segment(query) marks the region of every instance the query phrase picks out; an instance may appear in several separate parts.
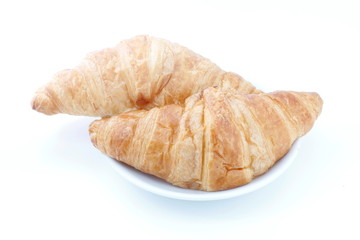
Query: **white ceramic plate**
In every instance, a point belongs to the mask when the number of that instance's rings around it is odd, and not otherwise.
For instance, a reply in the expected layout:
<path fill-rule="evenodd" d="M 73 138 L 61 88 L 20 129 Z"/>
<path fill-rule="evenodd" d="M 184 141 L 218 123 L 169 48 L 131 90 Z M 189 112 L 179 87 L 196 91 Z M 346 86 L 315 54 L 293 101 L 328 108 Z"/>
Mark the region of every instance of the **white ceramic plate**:
<path fill-rule="evenodd" d="M 204 201 L 226 199 L 246 194 L 252 192 L 261 188 L 275 180 L 278 177 L 288 168 L 295 158 L 297 154 L 300 143 L 299 139 L 294 142 L 290 151 L 272 167 L 269 171 L 243 186 L 233 189 L 215 192 L 208 192 L 196 190 L 186 189 L 171 185 L 163 180 L 151 175 L 144 173 L 114 159 L 109 158 L 110 163 L 120 175 L 128 181 L 141 188 L 150 192 L 163 196 L 176 199 L 199 201 Z"/>

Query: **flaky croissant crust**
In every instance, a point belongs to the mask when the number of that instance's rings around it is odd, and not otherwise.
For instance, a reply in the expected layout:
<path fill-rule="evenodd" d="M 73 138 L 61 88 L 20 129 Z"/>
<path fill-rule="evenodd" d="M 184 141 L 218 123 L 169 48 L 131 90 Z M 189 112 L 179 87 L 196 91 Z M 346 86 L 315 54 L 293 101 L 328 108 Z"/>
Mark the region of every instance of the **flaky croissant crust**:
<path fill-rule="evenodd" d="M 207 59 L 178 44 L 150 36 L 139 36 L 120 42 L 117 46 L 90 53 L 76 68 L 61 71 L 54 76 L 53 80 L 37 91 L 32 101 L 32 108 L 38 111 L 49 115 L 59 113 L 64 113 L 76 115 L 97 116 L 113 116 L 129 110 L 140 109 L 150 109 L 156 106 L 163 106 L 174 103 L 182 105 L 186 98 L 209 86 L 217 86 L 229 92 L 242 93 L 249 93 L 260 92 L 248 82 L 236 74 L 221 70 L 218 66 Z"/>
<path fill-rule="evenodd" d="M 293 142 L 310 130 L 321 111 L 322 101 L 319 95 L 315 93 L 289 92 L 281 91 L 271 93 L 236 95 L 213 88 L 209 88 L 188 98 L 184 107 L 179 105 L 172 104 L 159 108 L 154 108 L 149 111 L 143 110 L 131 111 L 117 116 L 94 121 L 90 126 L 89 131 L 93 144 L 104 153 L 120 161 L 130 165 L 144 172 L 152 174 L 180 187 L 210 191 L 225 190 L 243 185 L 265 172 L 278 160 L 288 152 Z"/>

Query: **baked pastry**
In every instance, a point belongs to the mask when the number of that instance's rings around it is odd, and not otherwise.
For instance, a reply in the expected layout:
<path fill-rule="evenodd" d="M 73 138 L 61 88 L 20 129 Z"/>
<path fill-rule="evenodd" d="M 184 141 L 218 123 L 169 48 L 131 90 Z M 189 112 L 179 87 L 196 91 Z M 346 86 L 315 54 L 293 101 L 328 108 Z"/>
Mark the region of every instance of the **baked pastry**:
<path fill-rule="evenodd" d="M 216 191 L 234 188 L 248 183 L 254 178 L 266 172 L 273 164 L 287 153 L 295 140 L 308 132 L 312 127 L 322 108 L 322 98 L 316 93 L 281 91 L 270 93 L 236 95 L 210 87 L 188 98 L 184 106 L 173 104 L 161 107 L 155 107 L 150 110 L 141 110 L 131 111 L 115 116 L 94 121 L 90 126 L 89 130 L 91 139 L 94 145 L 105 154 L 120 161 L 132 166 L 141 171 L 154 175 L 180 187 L 210 191 Z"/>
<path fill-rule="evenodd" d="M 239 93 L 252 93 L 261 92 L 237 74 L 223 71 L 216 65 L 207 59 L 195 53 L 184 47 L 166 40 L 148 36 L 138 36 L 121 42 L 116 46 L 91 53 L 75 68 L 61 71 L 54 76 L 53 80 L 37 91 L 32 101 L 32 108 L 38 111 L 49 115 L 59 113 L 90 116 L 113 116 L 129 110 L 140 109 L 149 109 L 170 104 L 183 104 L 186 98 L 207 87 L 218 86 L 224 91 Z"/>

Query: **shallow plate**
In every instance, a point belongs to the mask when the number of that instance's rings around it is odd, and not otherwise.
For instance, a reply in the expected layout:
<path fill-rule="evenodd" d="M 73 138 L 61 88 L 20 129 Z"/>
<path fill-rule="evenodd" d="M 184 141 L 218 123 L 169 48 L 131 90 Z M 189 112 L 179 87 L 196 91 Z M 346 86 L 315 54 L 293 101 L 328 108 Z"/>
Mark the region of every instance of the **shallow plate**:
<path fill-rule="evenodd" d="M 204 201 L 226 199 L 246 194 L 252 192 L 261 188 L 273 181 L 283 173 L 288 168 L 295 158 L 297 154 L 300 143 L 299 139 L 294 142 L 290 151 L 272 167 L 269 171 L 243 186 L 233 189 L 215 192 L 208 192 L 196 190 L 186 189 L 171 185 L 163 180 L 148 174 L 146 174 L 114 159 L 109 158 L 110 163 L 120 175 L 130 182 L 143 189 L 156 194 L 167 197 L 177 199 L 199 201 Z"/>

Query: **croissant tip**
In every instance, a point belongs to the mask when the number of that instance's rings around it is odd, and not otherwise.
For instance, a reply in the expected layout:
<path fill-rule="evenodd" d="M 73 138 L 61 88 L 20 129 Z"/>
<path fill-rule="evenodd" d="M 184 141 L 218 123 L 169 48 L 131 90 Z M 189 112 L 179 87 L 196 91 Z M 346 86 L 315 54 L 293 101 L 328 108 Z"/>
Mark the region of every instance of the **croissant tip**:
<path fill-rule="evenodd" d="M 324 102 L 320 95 L 319 94 L 315 92 L 314 95 L 315 93 L 316 103 L 317 107 L 318 106 L 317 112 L 318 116 L 322 111 L 323 106 Z"/>
<path fill-rule="evenodd" d="M 96 146 L 97 146 L 97 135 L 98 129 L 100 124 L 98 120 L 96 120 L 92 122 L 89 126 L 89 131 L 90 139 L 93 145 Z"/>
<path fill-rule="evenodd" d="M 33 110 L 43 113 L 47 115 L 52 115 L 58 113 L 57 109 L 52 100 L 45 94 L 41 92 L 37 92 L 35 96 L 32 98 L 31 102 L 31 106 Z"/>

